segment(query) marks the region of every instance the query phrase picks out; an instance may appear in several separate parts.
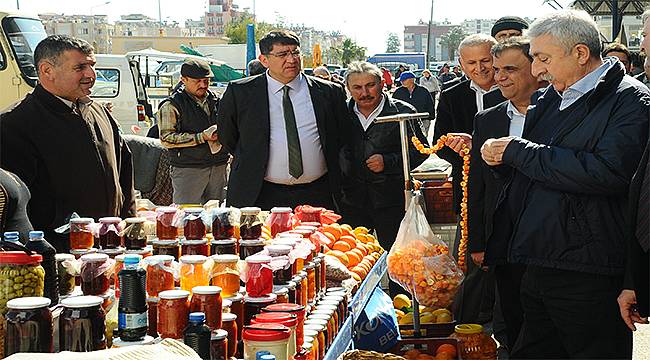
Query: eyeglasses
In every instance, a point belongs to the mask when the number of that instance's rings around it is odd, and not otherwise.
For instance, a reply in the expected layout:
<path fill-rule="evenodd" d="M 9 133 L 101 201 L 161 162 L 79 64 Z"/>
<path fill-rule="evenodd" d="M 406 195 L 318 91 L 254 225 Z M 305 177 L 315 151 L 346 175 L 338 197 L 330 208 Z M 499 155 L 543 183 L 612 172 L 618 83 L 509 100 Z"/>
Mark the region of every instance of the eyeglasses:
<path fill-rule="evenodd" d="M 301 51 L 298 49 L 291 51 L 283 51 L 279 53 L 275 54 L 271 53 L 268 53 L 268 55 L 271 55 L 277 58 L 285 59 L 289 57 L 298 58 L 301 56 Z"/>

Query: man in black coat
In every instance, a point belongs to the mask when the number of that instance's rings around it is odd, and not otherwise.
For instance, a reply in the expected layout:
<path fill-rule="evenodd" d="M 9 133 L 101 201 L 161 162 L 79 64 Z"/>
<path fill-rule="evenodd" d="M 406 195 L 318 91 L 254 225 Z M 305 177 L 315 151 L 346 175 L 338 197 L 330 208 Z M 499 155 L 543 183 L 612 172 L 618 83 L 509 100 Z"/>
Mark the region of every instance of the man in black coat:
<path fill-rule="evenodd" d="M 620 62 L 610 58 L 602 59 L 598 27 L 591 17 L 583 11 L 567 10 L 552 13 L 539 18 L 531 25 L 528 35 L 531 39 L 532 70 L 534 76 L 549 79 L 551 84 L 528 111 L 523 136 L 488 139 L 482 147 L 482 157 L 489 166 L 507 165 L 514 169 L 497 201 L 496 212 L 511 217 L 511 222 L 494 229 L 493 238 L 508 238 L 508 262 L 528 265 L 520 286 L 524 318 L 521 333 L 512 354 L 512 358 L 631 358 L 632 335 L 621 318 L 617 298 L 623 289 L 625 268 L 625 225 L 627 221 L 628 188 L 648 138 L 648 117 L 650 113 L 650 93 L 646 87 L 628 76 Z"/>
<path fill-rule="evenodd" d="M 435 118 L 435 108 L 434 101 L 428 90 L 415 82 L 415 75 L 409 71 L 401 73 L 400 80 L 402 86 L 397 89 L 392 96 L 395 99 L 401 100 L 412 105 L 416 110 L 418 112 L 422 113 L 426 112 L 429 113 L 429 118 L 421 120 L 424 134 L 428 133 L 431 120 Z"/>
<path fill-rule="evenodd" d="M 334 209 L 334 196 L 340 192 L 340 173 L 338 159 L 341 146 L 341 138 L 346 132 L 348 121 L 344 93 L 339 85 L 314 77 L 304 75 L 301 71 L 301 56 L 298 37 L 294 33 L 286 31 L 273 31 L 260 40 L 260 60 L 269 70 L 264 74 L 231 82 L 221 100 L 217 121 L 219 142 L 233 155 L 227 195 L 227 204 L 239 207 L 254 205 L 266 209 L 278 206 L 296 206 L 304 204 Z"/>

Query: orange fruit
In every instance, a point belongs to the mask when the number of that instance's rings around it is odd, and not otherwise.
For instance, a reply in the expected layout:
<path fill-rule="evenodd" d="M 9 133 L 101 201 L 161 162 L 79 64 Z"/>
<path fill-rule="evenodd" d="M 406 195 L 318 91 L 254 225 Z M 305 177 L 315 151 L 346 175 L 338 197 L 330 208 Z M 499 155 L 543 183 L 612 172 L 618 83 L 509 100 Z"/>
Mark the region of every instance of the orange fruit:
<path fill-rule="evenodd" d="M 436 360 L 451 360 L 455 359 L 455 356 L 452 356 L 451 354 L 444 352 L 440 352 L 442 353 L 437 353 L 435 357 L 431 357 L 427 359 Z M 420 359 L 418 356 L 417 360 L 423 360 L 425 359 Z"/>
<path fill-rule="evenodd" d="M 323 231 L 329 233 L 331 233 L 334 237 L 335 240 L 337 240 L 341 237 L 342 233 L 341 229 L 338 225 L 332 224 L 323 228 Z"/>
<path fill-rule="evenodd" d="M 355 248 L 350 251 L 354 253 L 359 257 L 359 263 L 362 260 L 365 255 L 363 253 L 359 248 Z"/>
<path fill-rule="evenodd" d="M 341 228 L 348 232 L 352 232 L 353 229 L 352 228 L 349 224 L 344 224 L 340 225 Z"/>
<path fill-rule="evenodd" d="M 345 235 L 344 235 L 339 238 L 339 241 L 344 241 L 350 245 L 350 248 L 354 248 L 357 246 L 356 240 L 357 242 L 356 238 L 353 237 L 355 236 Z"/>
<path fill-rule="evenodd" d="M 357 266 L 352 269 L 352 272 L 358 274 L 363 280 L 368 274 L 368 273 L 364 268 Z"/>
<path fill-rule="evenodd" d="M 347 251 L 345 254 L 347 255 L 350 263 L 350 266 L 352 266 L 356 265 L 361 262 L 362 257 L 358 254 L 353 251 Z"/>
<path fill-rule="evenodd" d="M 349 266 L 349 259 L 346 254 L 340 251 L 336 250 L 332 250 L 327 253 L 327 255 L 335 256 L 345 267 Z"/>
<path fill-rule="evenodd" d="M 455 346 L 451 344 L 441 344 L 436 350 L 436 354 L 444 353 L 448 353 L 449 354 L 454 358 L 455 358 L 457 354 L 457 350 Z"/>
<path fill-rule="evenodd" d="M 338 250 L 342 252 L 346 252 L 351 250 L 351 247 L 347 242 L 339 240 L 340 241 L 335 242 L 332 247 L 333 250 Z"/>
<path fill-rule="evenodd" d="M 357 243 L 356 248 L 353 250 L 357 250 L 362 256 L 362 258 L 369 254 L 366 248 L 361 244 Z"/>
<path fill-rule="evenodd" d="M 415 360 L 420 353 L 420 351 L 416 349 L 411 349 L 404 354 L 404 358 L 405 357 L 410 360 Z"/>
<path fill-rule="evenodd" d="M 362 279 L 358 274 L 353 272 L 352 274 L 352 278 L 354 278 L 357 282 L 361 282 L 362 280 Z"/>

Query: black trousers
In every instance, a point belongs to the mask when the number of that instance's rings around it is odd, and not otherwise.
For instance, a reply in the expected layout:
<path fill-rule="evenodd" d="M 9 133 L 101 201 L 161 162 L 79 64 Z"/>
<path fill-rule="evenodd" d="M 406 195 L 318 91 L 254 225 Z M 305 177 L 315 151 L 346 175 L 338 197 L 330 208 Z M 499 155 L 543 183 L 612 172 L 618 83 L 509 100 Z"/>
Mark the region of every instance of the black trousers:
<path fill-rule="evenodd" d="M 521 281 L 526 269 L 526 265 L 516 264 L 502 264 L 494 266 L 495 278 L 501 313 L 505 324 L 506 344 L 511 352 L 519 335 L 523 321 L 523 313 L 520 296 Z"/>
<path fill-rule="evenodd" d="M 264 210 L 268 210 L 274 207 L 289 207 L 294 208 L 300 205 L 309 205 L 317 207 L 323 207 L 332 210 L 336 210 L 327 174 L 310 183 L 305 184 L 287 185 L 277 184 L 265 181 L 263 183 L 262 188 L 254 205 Z"/>
<path fill-rule="evenodd" d="M 617 298 L 622 288 L 623 277 L 592 274 L 533 266 L 529 265 L 522 279 L 521 298 L 524 315 L 524 320 L 519 338 L 511 355 L 514 359 L 632 359 L 632 333 L 626 326 L 621 318 L 617 302 Z"/>

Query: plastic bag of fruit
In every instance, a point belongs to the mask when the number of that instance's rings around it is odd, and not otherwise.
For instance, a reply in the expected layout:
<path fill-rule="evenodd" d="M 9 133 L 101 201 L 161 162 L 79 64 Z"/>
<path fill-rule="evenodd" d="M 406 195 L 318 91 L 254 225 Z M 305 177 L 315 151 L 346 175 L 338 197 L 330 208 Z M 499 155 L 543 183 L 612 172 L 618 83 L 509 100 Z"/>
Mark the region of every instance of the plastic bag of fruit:
<path fill-rule="evenodd" d="M 391 248 L 387 259 L 388 271 L 391 279 L 399 284 L 413 295 L 420 304 L 430 307 L 444 308 L 450 305 L 459 286 L 464 278 L 464 274 L 454 259 L 450 256 L 448 247 L 432 231 L 420 205 L 422 197 L 418 192 L 411 200 L 401 225 L 395 242 Z"/>

